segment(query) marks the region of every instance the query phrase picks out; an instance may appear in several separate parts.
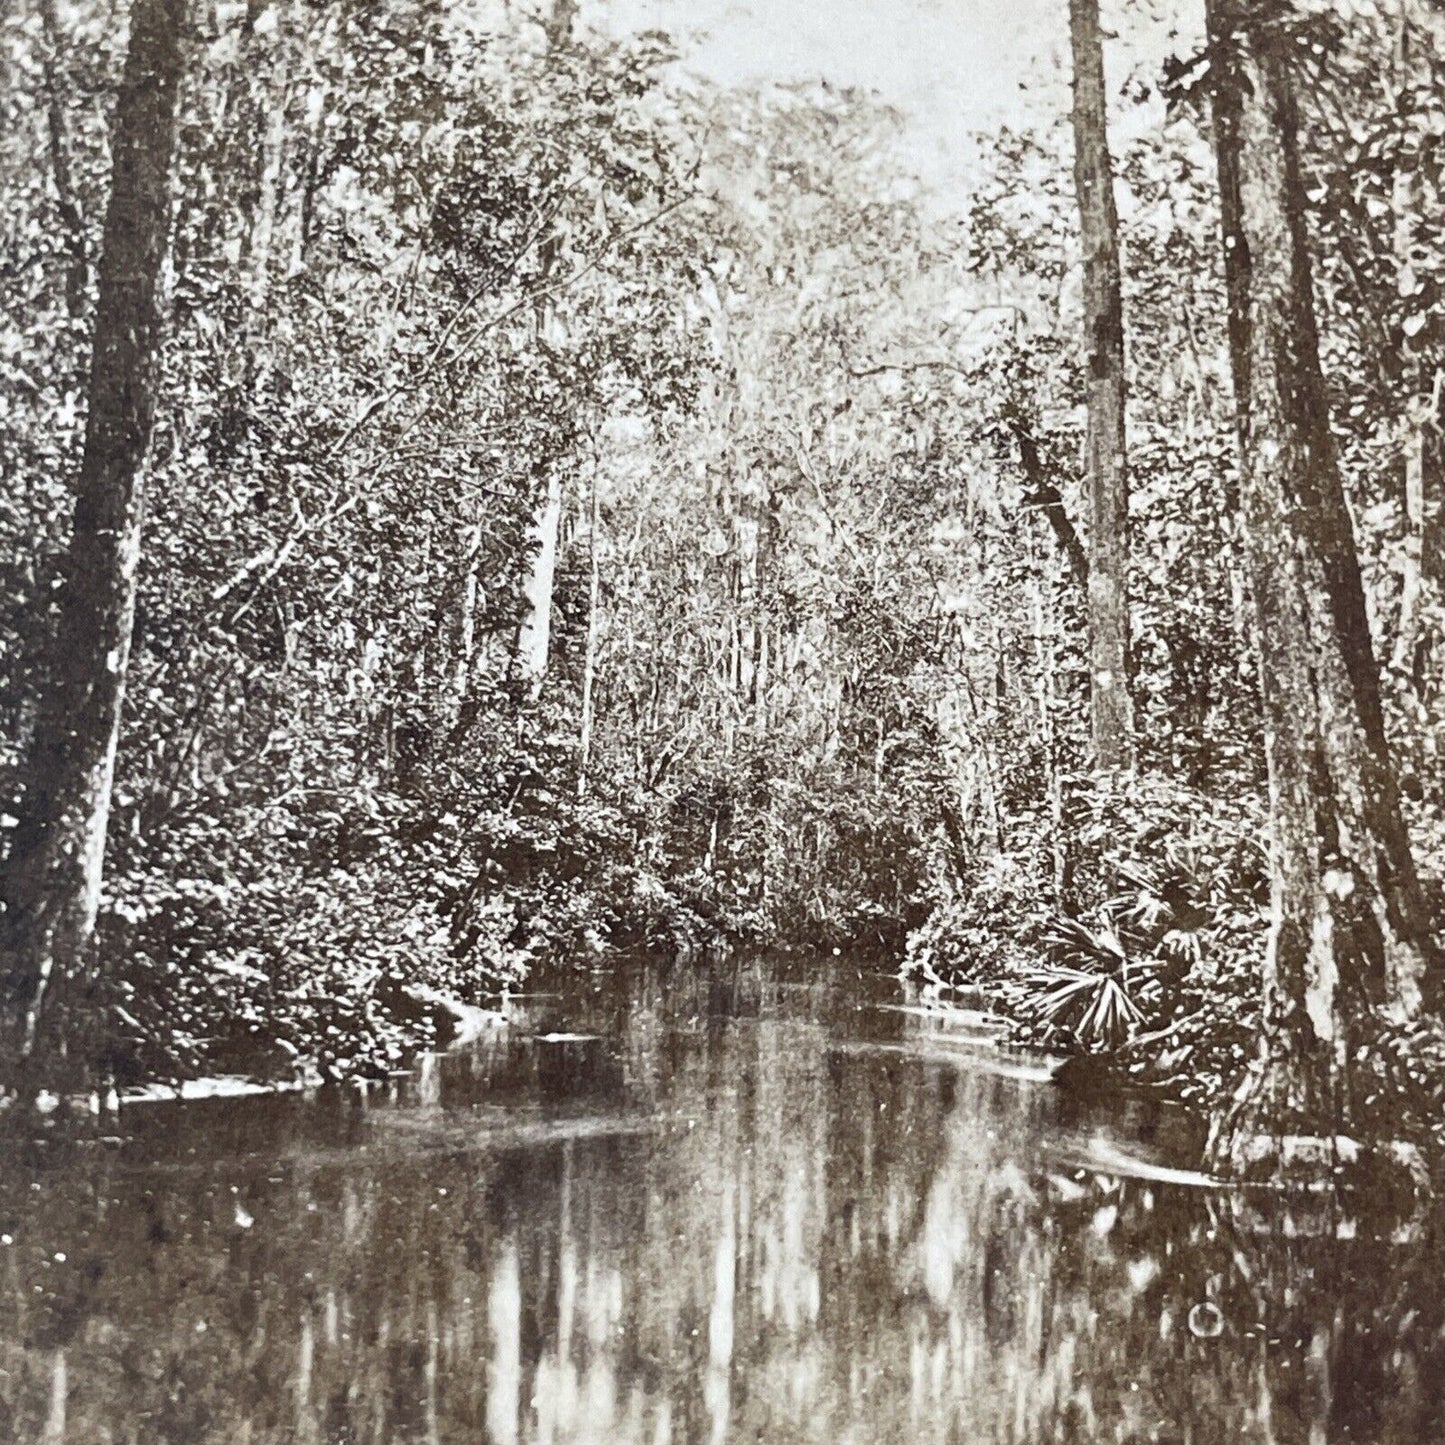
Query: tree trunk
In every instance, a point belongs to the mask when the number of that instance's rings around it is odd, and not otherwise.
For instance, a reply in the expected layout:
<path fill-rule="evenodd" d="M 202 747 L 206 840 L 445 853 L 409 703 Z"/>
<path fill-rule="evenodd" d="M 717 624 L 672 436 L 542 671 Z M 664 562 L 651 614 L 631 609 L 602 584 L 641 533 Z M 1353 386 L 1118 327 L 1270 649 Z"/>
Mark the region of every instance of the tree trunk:
<path fill-rule="evenodd" d="M 1064 827 L 1063 781 L 1060 775 L 1060 760 L 1055 719 L 1055 683 L 1058 667 L 1054 610 L 1046 594 L 1047 583 L 1040 568 L 1034 573 L 1035 579 L 1032 595 L 1033 630 L 1036 658 L 1039 735 L 1044 771 L 1044 786 L 1049 812 L 1048 832 L 1051 860 L 1052 903 L 1059 910 L 1067 907 L 1068 873 Z"/>
<path fill-rule="evenodd" d="M 1238 1164 L 1260 1135 L 1332 1134 L 1354 1117 L 1350 1062 L 1374 1019 L 1412 1017 L 1435 982 L 1435 952 L 1392 772 L 1354 535 L 1335 453 L 1318 350 L 1290 63 L 1276 8 L 1256 0 L 1208 0 L 1207 13 L 1214 78 L 1214 138 L 1220 182 L 1244 525 L 1254 596 L 1270 795 L 1273 916 L 1265 960 L 1262 1051 L 1216 1141 L 1220 1154 Z"/>
<path fill-rule="evenodd" d="M 594 700 L 601 620 L 600 609 L 601 581 L 599 543 L 598 467 L 594 457 L 591 478 L 588 542 L 589 572 L 588 615 L 583 670 L 579 743 L 578 797 L 585 797 L 588 787 L 594 720 Z"/>
<path fill-rule="evenodd" d="M 1426 524 L 1425 468 L 1425 419 L 1412 415 L 1407 417 L 1403 464 L 1403 495 L 1405 518 L 1405 533 L 1400 602 L 1390 668 L 1408 685 L 1414 682 L 1414 661 L 1420 629 L 1423 594 L 1424 537 Z"/>
<path fill-rule="evenodd" d="M 518 661 L 522 673 L 534 695 L 540 691 L 549 660 L 551 615 L 560 525 L 562 497 L 561 477 L 556 465 L 549 466 L 544 500 L 531 528 L 532 561 L 525 587 L 526 611 L 518 642 Z"/>
<path fill-rule="evenodd" d="M 72 176 L 69 145 L 64 122 L 64 110 L 58 62 L 65 42 L 54 0 L 42 0 L 40 12 L 44 37 L 43 71 L 45 82 L 46 109 L 52 176 L 66 257 L 65 282 L 67 308 L 72 319 L 79 320 L 84 317 L 89 283 L 89 264 L 85 222 Z"/>
<path fill-rule="evenodd" d="M 552 458 L 546 465 L 547 485 L 528 535 L 534 550 L 524 590 L 526 609 L 518 640 L 518 665 L 534 700 L 540 694 L 549 659 L 551 618 L 562 505 L 562 485 L 558 459 Z M 576 7 L 572 0 L 554 0 L 548 18 L 543 22 L 550 54 L 568 42 Z M 537 334 L 545 337 L 552 331 L 556 310 L 549 298 L 536 303 L 534 318 Z M 540 255 L 541 283 L 545 286 L 555 267 L 558 244 L 555 237 L 543 242 Z"/>
<path fill-rule="evenodd" d="M 1408 395 L 1404 420 L 1402 496 L 1405 525 L 1400 600 L 1394 644 L 1390 659 L 1391 670 L 1410 693 L 1404 700 L 1418 708 L 1422 702 L 1415 664 L 1425 600 L 1425 537 L 1427 525 L 1426 468 L 1427 438 L 1437 419 L 1437 402 L 1430 384 L 1423 375 L 1420 355 L 1408 345 L 1400 359 Z M 1421 213 L 1409 166 L 1397 163 L 1392 183 L 1392 203 L 1394 214 L 1394 255 L 1399 293 L 1406 294 L 1412 267 L 1415 217 Z M 1412 67 L 1410 2 L 1402 0 L 1396 26 L 1394 90 L 1397 96 L 1405 96 L 1410 88 Z"/>
<path fill-rule="evenodd" d="M 478 520 L 466 529 L 461 543 L 466 561 L 458 619 L 456 652 L 452 668 L 453 724 L 465 715 L 476 650 L 476 622 L 479 585 L 478 573 L 482 538 L 482 522 Z"/>
<path fill-rule="evenodd" d="M 86 429 L 52 663 L 4 884 L 3 992 L 0 1013 L 4 1055 L 30 1056 L 48 987 L 80 966 L 93 939 L 99 900 L 114 762 L 133 625 L 144 494 L 144 473 L 155 407 L 157 349 L 162 307 L 159 285 L 168 239 L 186 0 L 133 0 L 129 46 L 113 124 L 111 191 L 104 228 Z"/>
<path fill-rule="evenodd" d="M 1098 0 L 1070 0 L 1070 26 L 1074 73 L 1075 181 L 1080 214 L 1084 278 L 1084 314 L 1087 366 L 1087 424 L 1086 467 L 1090 514 L 1090 563 L 1088 573 L 1092 728 L 1095 765 L 1101 768 L 1130 768 L 1133 763 L 1133 722 L 1128 679 L 1129 623 L 1128 582 L 1128 487 L 1126 457 L 1124 347 L 1118 228 L 1106 123 L 1106 95 Z"/>

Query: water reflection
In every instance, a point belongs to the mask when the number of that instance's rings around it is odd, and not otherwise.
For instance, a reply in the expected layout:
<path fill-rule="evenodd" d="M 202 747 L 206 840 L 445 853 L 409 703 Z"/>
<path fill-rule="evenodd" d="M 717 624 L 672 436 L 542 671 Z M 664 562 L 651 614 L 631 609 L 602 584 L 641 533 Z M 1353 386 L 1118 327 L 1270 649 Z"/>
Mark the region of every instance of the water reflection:
<path fill-rule="evenodd" d="M 1121 1174 L 1130 1158 L 1182 1164 L 1189 1131 L 1158 1110 L 1115 1115 L 1062 1100 L 1026 1059 L 1000 1067 L 985 1020 L 937 1021 L 876 1003 L 863 983 L 798 983 L 757 962 L 698 978 L 643 972 L 577 1000 L 534 998 L 516 1027 L 366 1098 L 240 1100 L 133 1111 L 125 1143 L 35 1150 L 0 1167 L 0 1440 L 96 1442 L 532 1442 L 1409 1441 L 1442 1439 L 1442 1263 L 1428 1227 L 1392 1244 L 1387 1230 L 1322 1228 L 1318 1211 Z"/>

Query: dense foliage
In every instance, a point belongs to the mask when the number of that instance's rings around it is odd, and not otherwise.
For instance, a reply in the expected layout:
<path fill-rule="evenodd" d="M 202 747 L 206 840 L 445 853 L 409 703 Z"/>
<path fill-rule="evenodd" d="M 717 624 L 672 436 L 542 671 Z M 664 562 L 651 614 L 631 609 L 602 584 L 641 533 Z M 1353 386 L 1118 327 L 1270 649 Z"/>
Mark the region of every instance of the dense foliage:
<path fill-rule="evenodd" d="M 1217 194 L 1194 57 L 1115 90 L 1130 397 L 1132 672 L 1139 773 L 1127 786 L 1090 776 L 1080 451 L 1083 429 L 1078 240 L 1062 118 L 978 138 L 966 213 L 943 213 L 898 166 L 898 118 L 870 97 L 820 86 L 719 94 L 680 76 L 664 36 L 613 40 L 575 27 L 564 4 L 546 25 L 402 0 L 315 7 L 282 0 L 211 8 L 194 43 L 183 113 L 168 339 L 96 970 L 66 996 L 110 1072 L 392 1067 L 430 1029 L 417 984 L 480 1001 L 518 983 L 537 958 L 653 944 L 688 952 L 732 936 L 809 948 L 881 948 L 934 986 L 979 982 L 1050 1043 L 1112 1055 L 1198 1095 L 1246 1056 L 1268 908 L 1262 737 L 1240 530 Z M 1359 24 L 1308 39 L 1306 157 L 1325 360 L 1417 850 L 1427 877 L 1445 870 L 1440 479 L 1443 84 L 1433 18 L 1357 3 Z M 39 1 L 0 20 L 4 334 L 0 350 L 0 790 L 21 797 L 84 412 L 96 250 L 108 179 L 105 125 L 123 37 L 105 14 Z M 554 493 L 561 509 L 547 669 L 534 679 L 517 655 L 537 583 L 539 520 Z"/>

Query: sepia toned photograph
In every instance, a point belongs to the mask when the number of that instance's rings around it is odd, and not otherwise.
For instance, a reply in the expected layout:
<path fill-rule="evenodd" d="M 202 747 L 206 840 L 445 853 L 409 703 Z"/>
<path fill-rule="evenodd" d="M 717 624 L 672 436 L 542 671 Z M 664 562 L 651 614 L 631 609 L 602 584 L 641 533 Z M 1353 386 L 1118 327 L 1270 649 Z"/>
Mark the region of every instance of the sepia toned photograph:
<path fill-rule="evenodd" d="M 1445 1432 L 1445 0 L 0 0 L 0 1445 L 1440 1445 Z"/>

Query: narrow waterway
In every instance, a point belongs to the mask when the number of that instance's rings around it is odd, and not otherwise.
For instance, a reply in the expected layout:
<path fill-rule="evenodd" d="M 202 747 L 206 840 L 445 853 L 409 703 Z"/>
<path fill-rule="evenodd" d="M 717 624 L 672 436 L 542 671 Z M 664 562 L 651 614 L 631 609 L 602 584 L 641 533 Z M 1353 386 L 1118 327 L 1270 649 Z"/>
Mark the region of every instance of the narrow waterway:
<path fill-rule="evenodd" d="M 668 1442 L 1414 1441 L 1443 1439 L 1445 1288 L 1432 1229 L 1338 1216 L 1319 1202 L 1227 1195 L 1186 1172 L 1197 1140 L 1187 1120 L 1146 1104 L 1079 1104 L 1048 1083 L 1044 1062 L 997 1050 L 986 1018 L 964 1012 L 943 1020 L 911 1007 L 892 982 L 843 968 L 827 979 L 749 959 L 699 973 L 638 968 L 612 980 L 576 978 L 524 1000 L 514 1022 L 370 1095 L 279 1096 L 132 1107 L 119 1139 L 14 1152 L 0 1168 L 0 1440 L 100 1442 Z"/>

